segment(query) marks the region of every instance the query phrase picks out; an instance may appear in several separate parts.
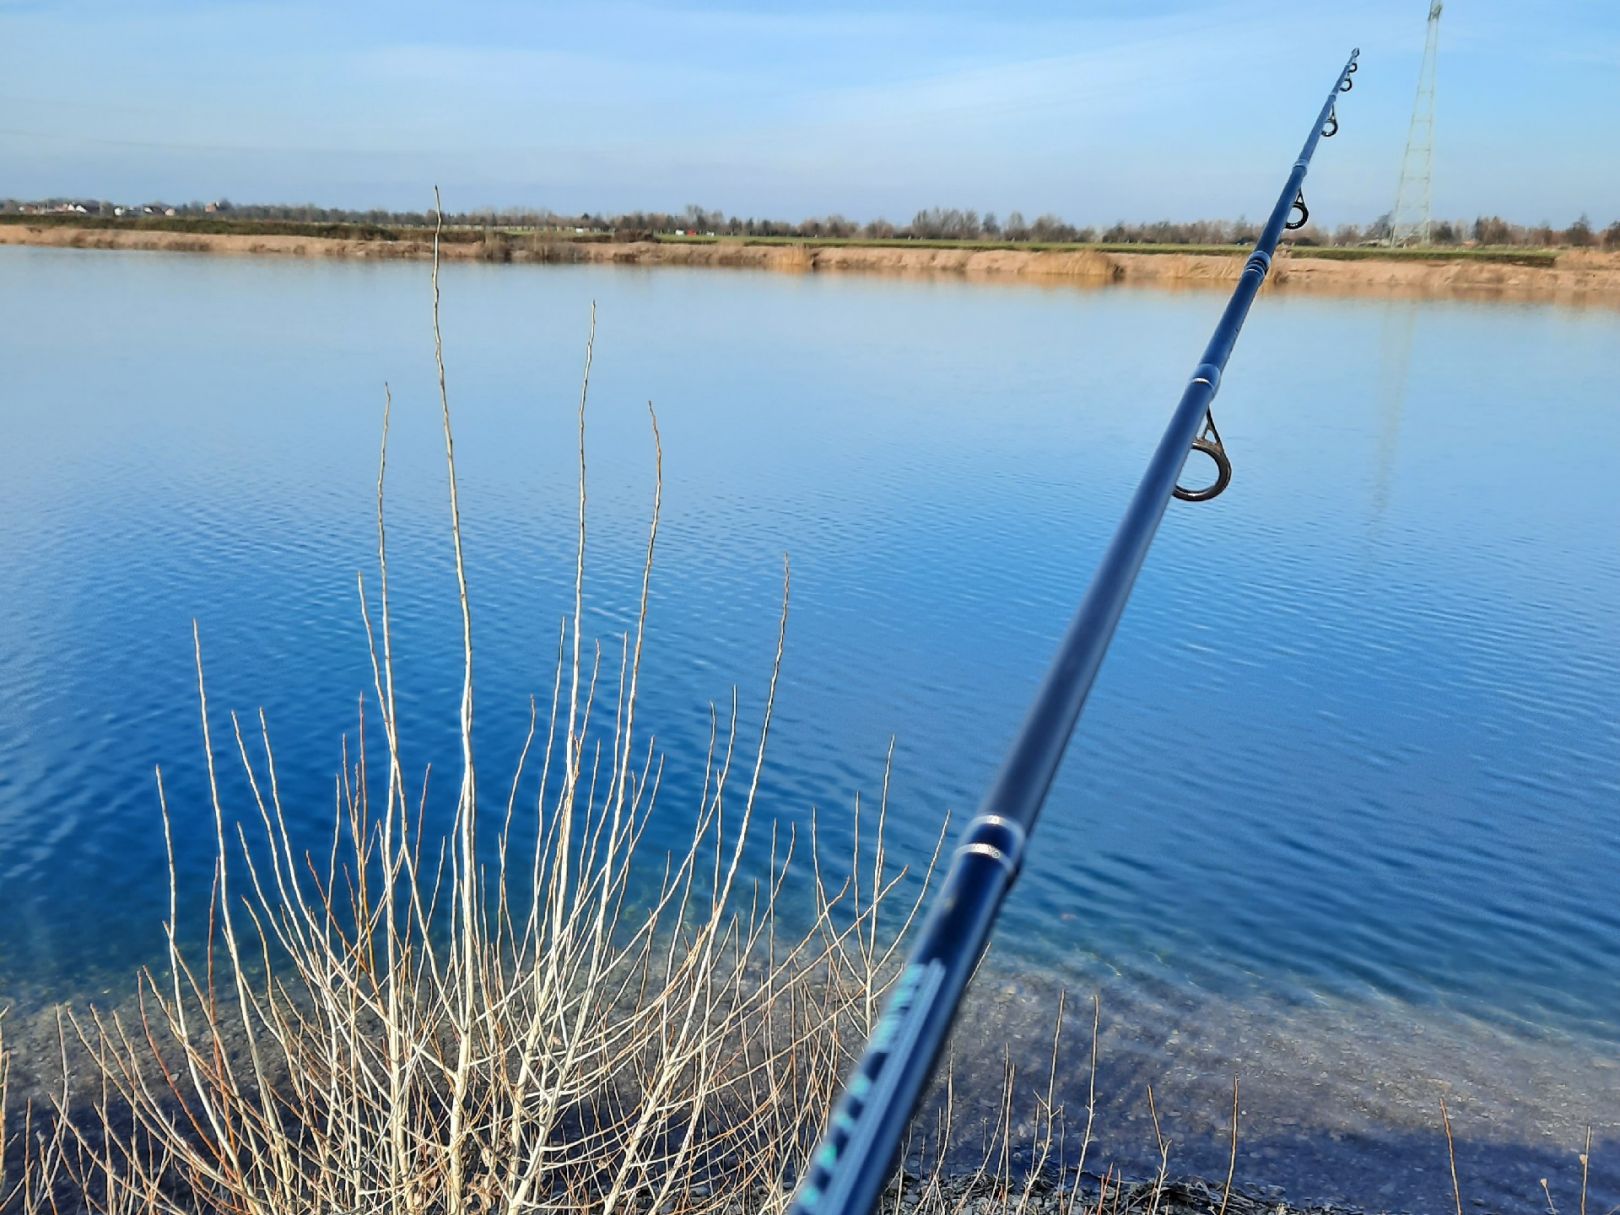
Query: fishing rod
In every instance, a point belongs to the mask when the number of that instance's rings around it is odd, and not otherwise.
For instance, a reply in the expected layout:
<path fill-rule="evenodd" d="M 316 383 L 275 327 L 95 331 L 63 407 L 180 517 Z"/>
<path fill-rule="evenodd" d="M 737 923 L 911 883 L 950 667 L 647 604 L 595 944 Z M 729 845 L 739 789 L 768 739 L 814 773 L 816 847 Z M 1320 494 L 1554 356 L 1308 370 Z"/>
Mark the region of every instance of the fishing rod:
<path fill-rule="evenodd" d="M 1225 490 L 1232 472 L 1210 408 L 1238 334 L 1268 272 L 1282 231 L 1301 228 L 1309 217 L 1301 187 L 1319 140 L 1337 133 L 1336 101 L 1352 89 L 1359 53 L 1356 48 L 1338 75 L 1210 340 L 1106 551 L 1006 760 L 961 839 L 945 879 L 876 1027 L 813 1155 L 788 1215 L 870 1215 L 899 1153 L 901 1139 L 943 1047 L 968 980 L 985 950 L 998 911 L 1019 872 L 1025 847 L 1169 500 L 1206 501 Z M 1197 449 L 1216 461 L 1217 480 L 1204 489 L 1183 489 L 1178 482 L 1188 455 Z"/>

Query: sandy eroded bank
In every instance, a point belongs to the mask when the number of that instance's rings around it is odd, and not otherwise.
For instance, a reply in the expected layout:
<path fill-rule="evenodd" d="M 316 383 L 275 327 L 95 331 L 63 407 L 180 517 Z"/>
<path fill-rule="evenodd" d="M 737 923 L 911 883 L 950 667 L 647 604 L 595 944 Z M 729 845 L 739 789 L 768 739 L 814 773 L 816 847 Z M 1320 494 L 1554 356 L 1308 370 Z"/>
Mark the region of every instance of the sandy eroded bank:
<path fill-rule="evenodd" d="M 511 262 L 585 262 L 636 265 L 712 266 L 798 272 L 845 271 L 898 274 L 949 274 L 988 280 L 1072 281 L 1093 284 L 1138 283 L 1167 286 L 1218 285 L 1235 281 L 1244 264 L 1243 254 L 1106 252 L 1097 250 L 954 249 L 859 245 L 748 244 L 742 241 L 594 243 L 503 236 L 494 243 L 446 243 L 441 250 L 445 259 Z M 1280 253 L 1269 281 L 1274 286 L 1353 294 L 1436 295 L 1584 300 L 1620 303 L 1620 253 L 1568 250 L 1549 267 L 1467 259 L 1362 258 L 1342 260 L 1311 256 L 1304 250 Z M 340 239 L 279 234 L 215 234 L 0 224 L 0 243 L 81 248 L 363 258 L 423 258 L 432 255 L 431 239 L 378 240 Z"/>

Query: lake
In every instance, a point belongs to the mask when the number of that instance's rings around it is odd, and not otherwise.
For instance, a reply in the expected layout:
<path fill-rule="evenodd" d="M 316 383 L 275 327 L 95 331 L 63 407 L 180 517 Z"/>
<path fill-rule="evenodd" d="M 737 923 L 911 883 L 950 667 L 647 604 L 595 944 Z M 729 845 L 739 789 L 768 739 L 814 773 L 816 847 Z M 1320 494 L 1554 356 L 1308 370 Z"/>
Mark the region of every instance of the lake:
<path fill-rule="evenodd" d="M 1101 1158 L 1144 1172 L 1156 1161 L 1144 1092 L 1152 1082 L 1179 1170 L 1224 1176 L 1233 1075 L 1244 1085 L 1239 1177 L 1372 1207 L 1450 1208 L 1451 1190 L 1437 1100 L 1450 1102 L 1464 1195 L 1505 1209 L 1574 1204 L 1585 1126 L 1593 1126 L 1593 1201 L 1620 1202 L 1620 505 L 1609 482 L 1620 440 L 1613 389 L 1620 311 L 1495 301 L 1325 298 L 1277 292 L 1256 303 L 1215 408 L 1236 475 L 1219 501 L 1170 507 L 1000 925 L 962 1048 L 1042 1059 L 1061 988 L 1071 993 L 1069 1038 L 1090 1041 L 1090 997 L 1101 997 Z M 662 431 L 664 487 L 640 714 L 664 759 L 660 848 L 677 840 L 701 787 L 713 703 L 756 731 L 775 651 L 785 554 L 793 570 L 787 643 L 759 810 L 848 852 L 854 801 L 877 802 L 891 745 L 889 859 L 923 864 L 948 812 L 960 823 L 990 779 L 1226 297 L 1223 293 L 664 269 L 453 265 L 442 270 L 444 333 L 478 655 L 481 757 L 496 771 L 516 760 L 532 694 L 550 696 L 560 618 L 572 608 L 578 386 L 593 300 L 598 311 L 590 410 L 587 626 L 611 648 L 633 620 L 655 475 L 648 400 Z M 321 838 L 359 700 L 373 686 L 355 577 L 375 565 L 374 490 L 385 381 L 391 386 L 390 542 L 402 708 L 413 751 L 453 785 L 460 648 L 426 265 L 0 249 L 0 519 L 0 1001 L 22 1019 L 60 1000 L 121 999 L 161 948 L 167 896 L 154 766 L 164 769 L 183 896 L 205 906 L 213 847 L 191 646 L 197 620 L 217 735 L 229 710 L 267 713 L 295 828 Z"/>

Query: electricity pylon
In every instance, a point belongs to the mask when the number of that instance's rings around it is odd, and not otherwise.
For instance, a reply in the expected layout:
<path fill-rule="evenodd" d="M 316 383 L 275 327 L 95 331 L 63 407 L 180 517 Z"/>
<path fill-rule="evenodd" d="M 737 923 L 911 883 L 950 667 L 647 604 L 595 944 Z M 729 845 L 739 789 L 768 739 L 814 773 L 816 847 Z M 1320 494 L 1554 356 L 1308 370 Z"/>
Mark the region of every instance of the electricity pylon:
<path fill-rule="evenodd" d="M 1431 236 L 1431 187 L 1438 24 L 1442 9 L 1441 0 L 1433 0 L 1428 15 L 1426 43 L 1411 120 L 1395 207 L 1391 217 L 1390 245 L 1429 244 Z"/>

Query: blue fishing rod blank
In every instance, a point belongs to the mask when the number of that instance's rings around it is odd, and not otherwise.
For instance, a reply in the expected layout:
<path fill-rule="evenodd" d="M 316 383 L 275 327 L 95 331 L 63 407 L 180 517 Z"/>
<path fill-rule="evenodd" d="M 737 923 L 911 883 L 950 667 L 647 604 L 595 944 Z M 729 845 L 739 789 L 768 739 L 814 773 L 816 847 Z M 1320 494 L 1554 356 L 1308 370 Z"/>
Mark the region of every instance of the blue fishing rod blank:
<path fill-rule="evenodd" d="M 1209 411 L 1239 332 L 1269 270 L 1282 232 L 1307 222 L 1302 185 L 1319 140 L 1337 133 L 1336 101 L 1352 88 L 1359 48 L 1342 68 L 1232 294 L 1088 588 L 1009 754 L 966 830 L 882 1015 L 806 1169 L 789 1215 L 869 1215 L 895 1165 L 904 1132 L 934 1069 L 968 980 L 982 955 L 1002 903 L 1018 874 L 1028 840 L 1169 500 L 1207 501 L 1227 486 L 1231 469 Z M 1193 449 L 1215 459 L 1219 478 L 1209 489 L 1185 490 L 1176 484 Z"/>

